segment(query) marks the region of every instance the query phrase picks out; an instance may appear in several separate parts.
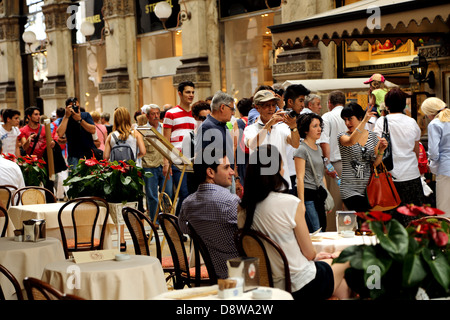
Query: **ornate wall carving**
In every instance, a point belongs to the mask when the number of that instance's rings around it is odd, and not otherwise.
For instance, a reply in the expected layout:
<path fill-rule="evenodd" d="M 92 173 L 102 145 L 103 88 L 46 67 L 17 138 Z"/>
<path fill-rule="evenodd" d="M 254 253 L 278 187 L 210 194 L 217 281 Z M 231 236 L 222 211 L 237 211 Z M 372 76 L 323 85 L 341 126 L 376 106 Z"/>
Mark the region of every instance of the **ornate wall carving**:
<path fill-rule="evenodd" d="M 67 28 L 67 21 L 71 14 L 67 12 L 67 7 L 73 4 L 69 2 L 64 2 L 64 3 L 45 5 L 41 8 L 45 17 L 46 32 L 47 31 L 59 30 Z"/>
<path fill-rule="evenodd" d="M 103 17 L 106 18 L 110 18 L 115 16 L 119 16 L 134 15 L 135 11 L 134 6 L 135 1 L 131 0 L 104 0 L 103 3 Z"/>
<path fill-rule="evenodd" d="M 20 18 L 12 17 L 10 18 L 0 18 L 0 41 L 18 41 L 20 40 L 19 19 Z"/>

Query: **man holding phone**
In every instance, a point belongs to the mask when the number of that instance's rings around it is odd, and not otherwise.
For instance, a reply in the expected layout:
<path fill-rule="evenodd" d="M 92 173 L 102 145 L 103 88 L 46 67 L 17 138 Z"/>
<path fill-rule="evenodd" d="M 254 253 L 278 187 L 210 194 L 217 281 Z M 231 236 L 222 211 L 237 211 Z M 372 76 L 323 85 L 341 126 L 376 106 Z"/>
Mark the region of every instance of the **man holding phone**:
<path fill-rule="evenodd" d="M 88 112 L 80 112 L 79 101 L 74 97 L 66 100 L 66 109 L 65 114 L 57 130 L 57 134 L 61 137 L 65 134 L 67 139 L 68 157 L 68 163 L 69 167 L 76 166 L 80 158 L 91 158 L 93 150 L 95 147 L 92 135 L 96 133 L 96 128 L 93 120 L 91 116 Z"/>

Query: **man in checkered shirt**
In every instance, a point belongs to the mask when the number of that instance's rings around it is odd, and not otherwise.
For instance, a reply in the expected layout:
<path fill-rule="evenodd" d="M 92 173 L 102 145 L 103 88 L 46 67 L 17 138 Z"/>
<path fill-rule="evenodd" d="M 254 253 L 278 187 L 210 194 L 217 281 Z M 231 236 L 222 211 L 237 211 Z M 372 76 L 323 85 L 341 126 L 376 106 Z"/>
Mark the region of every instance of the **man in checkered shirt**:
<path fill-rule="evenodd" d="M 240 199 L 236 194 L 232 194 L 227 188 L 231 185 L 234 172 L 227 156 L 223 156 L 225 152 L 218 150 L 214 150 L 211 157 L 205 157 L 201 164 L 194 162 L 194 173 L 200 184 L 196 192 L 190 195 L 184 200 L 179 217 L 179 226 L 183 233 L 189 234 L 187 222 L 191 224 L 205 244 L 210 254 L 213 265 L 218 278 L 223 279 L 228 278 L 228 273 L 226 260 L 240 256 L 239 255 L 234 242 L 234 234 L 237 230 L 237 209 Z"/>

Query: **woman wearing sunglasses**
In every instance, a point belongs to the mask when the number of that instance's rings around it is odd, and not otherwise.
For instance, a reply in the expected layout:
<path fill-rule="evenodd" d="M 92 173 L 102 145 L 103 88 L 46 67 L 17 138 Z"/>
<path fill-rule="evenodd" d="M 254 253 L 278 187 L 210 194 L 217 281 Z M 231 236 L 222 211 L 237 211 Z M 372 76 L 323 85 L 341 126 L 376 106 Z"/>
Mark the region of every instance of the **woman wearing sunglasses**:
<path fill-rule="evenodd" d="M 348 210 L 363 211 L 368 211 L 370 208 L 365 193 L 368 182 L 371 175 L 371 168 L 374 163 L 375 167 L 381 163 L 384 152 L 388 145 L 387 141 L 383 138 L 379 139 L 374 132 L 365 129 L 367 122 L 377 113 L 369 108 L 365 112 L 359 104 L 353 102 L 346 105 L 341 112 L 341 117 L 344 121 L 349 131 L 338 134 L 338 142 L 342 160 L 342 173 L 340 191 L 343 201 Z"/>

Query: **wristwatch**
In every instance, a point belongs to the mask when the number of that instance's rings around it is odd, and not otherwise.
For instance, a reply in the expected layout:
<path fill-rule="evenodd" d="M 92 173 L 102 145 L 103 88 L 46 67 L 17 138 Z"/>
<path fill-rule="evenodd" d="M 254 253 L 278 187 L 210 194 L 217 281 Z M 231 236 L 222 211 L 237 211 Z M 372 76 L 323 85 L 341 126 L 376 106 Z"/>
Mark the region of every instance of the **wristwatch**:
<path fill-rule="evenodd" d="M 81 119 L 77 121 L 80 125 L 82 123 L 80 122 L 84 119 Z"/>
<path fill-rule="evenodd" d="M 291 129 L 293 128 L 290 128 L 291 132 L 296 132 L 297 130 L 297 128 Z"/>

